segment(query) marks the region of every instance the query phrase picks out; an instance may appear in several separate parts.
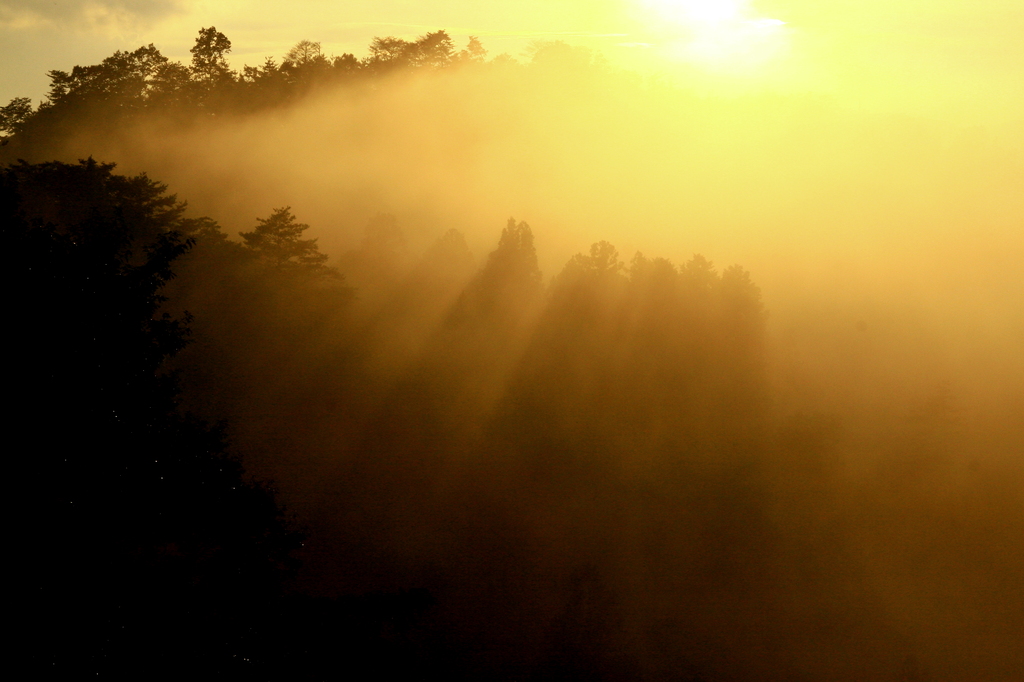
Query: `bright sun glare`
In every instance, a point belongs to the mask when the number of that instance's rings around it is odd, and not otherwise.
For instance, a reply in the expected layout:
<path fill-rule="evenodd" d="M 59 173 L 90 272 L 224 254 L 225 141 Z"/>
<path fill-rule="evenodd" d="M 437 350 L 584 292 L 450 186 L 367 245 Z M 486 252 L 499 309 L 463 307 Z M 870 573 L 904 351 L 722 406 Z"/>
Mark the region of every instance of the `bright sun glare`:
<path fill-rule="evenodd" d="M 734 70 L 745 70 L 762 64 L 778 53 L 784 42 L 783 21 L 761 16 L 751 7 L 749 0 L 640 0 L 647 10 L 654 29 L 666 34 L 666 53 L 673 58 L 703 64 L 717 69 Z"/>
<path fill-rule="evenodd" d="M 663 18 L 683 23 L 693 23 L 714 24 L 740 17 L 739 1 L 733 0 L 649 0 L 648 3 L 661 14 Z"/>

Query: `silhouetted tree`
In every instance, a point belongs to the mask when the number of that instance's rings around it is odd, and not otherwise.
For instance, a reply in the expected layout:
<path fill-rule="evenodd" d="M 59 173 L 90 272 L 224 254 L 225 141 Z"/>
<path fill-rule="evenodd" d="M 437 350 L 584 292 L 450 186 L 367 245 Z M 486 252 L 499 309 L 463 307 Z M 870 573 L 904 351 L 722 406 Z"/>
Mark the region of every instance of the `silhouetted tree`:
<path fill-rule="evenodd" d="M 6 140 L 6 138 L 18 132 L 26 121 L 31 117 L 33 110 L 30 98 L 16 97 L 11 100 L 9 104 L 0 108 L 0 132 L 7 135 L 0 137 L 0 140 Z"/>
<path fill-rule="evenodd" d="M 477 36 L 469 36 L 466 48 L 465 48 L 458 53 L 458 57 L 462 62 L 479 63 L 484 62 L 487 54 L 487 50 L 483 46 Z"/>
<path fill-rule="evenodd" d="M 439 277 L 461 279 L 472 269 L 474 260 L 462 232 L 451 228 L 435 241 L 423 257 L 424 266 L 429 267 Z"/>
<path fill-rule="evenodd" d="M 448 66 L 451 62 L 455 53 L 453 42 L 445 30 L 440 30 L 435 32 L 425 34 L 412 44 L 416 46 L 413 51 L 413 65 L 437 68 Z"/>
<path fill-rule="evenodd" d="M 25 583 L 36 673 L 49 676 L 122 675 L 141 666 L 157 677 L 173 677 L 198 665 L 225 675 L 259 654 L 259 624 L 279 592 L 296 543 L 266 487 L 247 481 L 237 461 L 229 457 L 221 433 L 176 410 L 178 391 L 173 376 L 161 372 L 165 362 L 187 343 L 187 320 L 162 313 L 162 288 L 173 275 L 171 265 L 194 243 L 180 234 L 196 227 L 182 216 L 185 207 L 144 175 L 130 178 L 113 174 L 113 165 L 88 161 L 76 165 L 23 163 L 0 171 L 0 220 L 4 253 L 14 257 L 5 274 L 11 299 L 8 320 L 19 332 L 12 351 L 22 364 L 7 375 L 7 389 L 19 399 L 10 416 L 25 481 L 25 502 L 32 505 Z"/>
<path fill-rule="evenodd" d="M 201 84 L 211 87 L 226 81 L 233 80 L 231 71 L 226 60 L 226 55 L 231 51 L 232 45 L 230 40 L 225 35 L 212 27 L 201 29 L 194 45 L 190 50 L 192 57 L 191 69 L 195 79 Z"/>
<path fill-rule="evenodd" d="M 425 34 L 414 41 L 408 41 L 390 36 L 374 38 L 369 48 L 370 53 L 363 64 L 377 72 L 387 71 L 402 67 L 419 67 L 442 68 L 450 65 L 456 55 L 454 45 L 446 31 L 440 30 L 435 32 Z"/>
<path fill-rule="evenodd" d="M 321 61 L 326 61 L 322 53 L 320 43 L 307 40 L 301 40 L 286 53 L 285 60 L 299 66 Z"/>
<path fill-rule="evenodd" d="M 526 305 L 540 292 L 541 278 L 532 231 L 527 223 L 510 218 L 502 232 L 496 249 L 489 254 L 487 261 L 478 275 L 468 286 L 454 313 L 457 317 L 467 315 L 471 318 L 483 319 L 491 315 L 504 315 L 510 310 Z"/>
<path fill-rule="evenodd" d="M 73 104 L 108 102 L 117 104 L 121 107 L 138 108 L 150 91 L 153 78 L 157 70 L 168 61 L 151 43 L 132 52 L 117 51 L 98 65 L 82 67 L 76 65 L 70 73 L 58 70 L 49 71 L 51 86 L 43 109 Z"/>
<path fill-rule="evenodd" d="M 15 149 L 6 158 L 52 156 L 61 149 L 61 144 L 84 126 L 94 127 L 99 131 L 109 131 L 147 112 L 184 121 L 212 113 L 261 109 L 296 100 L 319 85 L 346 81 L 356 83 L 356 74 L 379 75 L 403 68 L 441 69 L 460 64 L 483 64 L 486 51 L 476 37 L 470 37 L 466 48 L 457 52 L 447 31 L 429 32 L 412 41 L 391 37 L 375 38 L 369 47 L 369 55 L 361 60 L 348 53 L 331 58 L 324 54 L 318 41 L 302 40 L 290 49 L 279 63 L 270 57 L 260 66 L 244 66 L 238 74 L 230 68 L 226 57 L 233 47 L 229 38 L 214 27 L 201 28 L 192 49 L 190 65 L 169 60 L 151 44 L 129 52 L 119 51 L 95 65 L 73 67 L 70 72 L 56 69 L 48 73 L 51 83 L 47 97 L 35 112 L 27 98 L 16 98 L 0 110 L 0 133 L 7 134 L 1 147 L 13 138 Z"/>
<path fill-rule="evenodd" d="M 257 219 L 258 225 L 253 231 L 240 233 L 246 246 L 267 262 L 279 267 L 298 266 L 334 277 L 339 276 L 336 270 L 326 267 L 327 255 L 320 252 L 314 239 L 300 239 L 302 233 L 309 229 L 309 225 L 297 222 L 289 207 L 275 209 L 267 219 Z"/>
<path fill-rule="evenodd" d="M 568 262 L 558 277 L 554 287 L 556 293 L 561 289 L 573 288 L 581 285 L 586 286 L 594 286 L 600 282 L 603 287 L 615 282 L 621 282 L 625 280 L 618 274 L 624 269 L 624 265 L 618 258 L 618 250 L 605 240 L 591 245 L 589 255 L 577 254 Z"/>

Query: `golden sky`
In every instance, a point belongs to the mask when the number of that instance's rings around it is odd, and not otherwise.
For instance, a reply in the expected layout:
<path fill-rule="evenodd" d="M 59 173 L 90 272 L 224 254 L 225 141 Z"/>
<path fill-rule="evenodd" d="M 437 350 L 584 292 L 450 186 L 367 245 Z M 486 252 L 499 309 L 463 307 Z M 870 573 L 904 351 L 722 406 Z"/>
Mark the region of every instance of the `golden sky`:
<path fill-rule="evenodd" d="M 27 95 L 37 102 L 47 87 L 46 71 L 97 62 L 115 51 L 153 42 L 169 57 L 185 60 L 198 28 L 213 25 L 230 37 L 235 47 L 232 59 L 235 66 L 260 63 L 265 56 L 279 56 L 300 39 L 319 40 L 327 53 L 352 52 L 361 57 L 371 37 L 382 34 L 409 38 L 443 27 L 461 44 L 470 35 L 478 35 L 492 55 L 507 52 L 518 58 L 533 40 L 560 40 L 598 50 L 615 66 L 659 74 L 703 89 L 743 92 L 753 90 L 820 92 L 847 105 L 969 123 L 1008 125 L 1024 120 L 1024 6 L 1021 0 L 715 0 L 471 0 L 293 0 L 286 2 L 263 0 L 0 0 L 0 101 Z"/>

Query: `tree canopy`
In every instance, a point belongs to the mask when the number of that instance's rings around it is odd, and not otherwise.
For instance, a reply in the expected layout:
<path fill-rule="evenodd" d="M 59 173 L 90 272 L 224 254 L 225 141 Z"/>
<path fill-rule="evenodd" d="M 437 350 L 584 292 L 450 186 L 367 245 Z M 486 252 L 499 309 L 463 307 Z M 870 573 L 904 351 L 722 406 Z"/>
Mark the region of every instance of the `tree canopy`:
<path fill-rule="evenodd" d="M 253 231 L 240 233 L 246 247 L 256 253 L 261 258 L 278 267 L 290 266 L 301 266 L 338 277 L 337 271 L 325 266 L 328 256 L 320 252 L 314 239 L 300 239 L 301 235 L 309 228 L 308 224 L 298 223 L 289 206 L 274 210 L 267 219 L 257 219 L 257 226 Z"/>
<path fill-rule="evenodd" d="M 79 164 L 21 164 L 0 170 L 0 220 L 4 252 L 14 257 L 5 274 L 12 303 L 7 320 L 20 331 L 9 341 L 20 365 L 7 373 L 7 388 L 17 403 L 10 408 L 13 453 L 23 471 L 25 502 L 33 508 L 23 580 L 36 665 L 61 677 L 102 674 L 118 676 L 165 659 L 161 677 L 199 665 L 228 674 L 242 656 L 256 655 L 256 639 L 245 634 L 240 621 L 262 619 L 280 591 L 298 541 L 267 488 L 246 478 L 219 430 L 178 410 L 179 388 L 165 364 L 189 342 L 189 317 L 164 313 L 164 288 L 174 275 L 173 266 L 195 243 L 185 236 L 196 224 L 183 216 L 184 206 L 145 176 L 126 177 L 115 174 L 113 165 L 86 160 Z"/>
<path fill-rule="evenodd" d="M 279 61 L 268 56 L 262 64 L 233 70 L 226 59 L 233 47 L 229 38 L 212 26 L 201 29 L 190 51 L 192 56 L 189 65 L 167 59 L 152 43 L 132 51 L 118 51 L 97 65 L 75 66 L 70 71 L 50 70 L 50 86 L 46 99 L 34 110 L 28 98 L 15 98 L 0 110 L 0 132 L 22 148 L 44 145 L 69 132 L 69 127 L 88 119 L 92 125 L 118 126 L 145 112 L 186 119 L 232 112 L 245 112 L 289 103 L 320 87 L 340 83 L 359 84 L 407 71 L 485 67 L 487 51 L 476 36 L 470 36 L 465 48 L 459 51 L 446 31 L 438 30 L 410 40 L 389 36 L 374 38 L 362 59 L 347 53 L 335 57 L 324 54 L 319 41 L 300 40 Z M 494 63 L 506 64 L 514 60 L 503 54 Z M 572 48 L 565 46 L 561 52 L 574 53 Z"/>

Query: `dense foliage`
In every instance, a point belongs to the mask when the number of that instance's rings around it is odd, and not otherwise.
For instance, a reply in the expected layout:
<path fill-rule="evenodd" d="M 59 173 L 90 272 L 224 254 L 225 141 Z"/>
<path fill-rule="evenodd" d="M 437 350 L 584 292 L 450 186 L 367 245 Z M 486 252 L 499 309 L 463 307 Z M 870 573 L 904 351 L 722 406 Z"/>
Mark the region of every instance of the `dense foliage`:
<path fill-rule="evenodd" d="M 231 41 L 213 27 L 202 29 L 192 49 L 192 64 L 186 65 L 167 59 L 152 43 L 130 52 L 120 50 L 98 64 L 48 72 L 51 83 L 46 99 L 34 111 L 30 99 L 18 97 L 0 109 L 0 136 L 4 144 L 12 141 L 22 149 L 44 147 L 50 138 L 70 135 L 88 119 L 111 131 L 142 112 L 158 112 L 182 122 L 198 117 L 247 112 L 292 103 L 314 89 L 342 84 L 372 84 L 373 80 L 398 71 L 453 68 L 482 63 L 486 52 L 476 38 L 470 38 L 467 47 L 459 52 L 445 30 L 428 33 L 413 42 L 391 37 L 375 38 L 365 59 L 356 59 L 351 53 L 328 59 L 317 42 L 299 41 L 279 64 L 270 57 L 260 67 L 245 66 L 240 72 L 232 70 L 225 59 L 231 50 Z"/>
<path fill-rule="evenodd" d="M 243 477 L 239 463 L 227 453 L 221 432 L 176 409 L 178 388 L 163 365 L 188 342 L 188 318 L 160 313 L 163 286 L 173 276 L 172 263 L 191 247 L 195 222 L 183 217 L 184 206 L 145 176 L 130 178 L 112 174 L 112 165 L 90 161 L 79 164 L 14 165 L 2 172 L 3 249 L 13 257 L 6 271 L 11 299 L 8 323 L 20 331 L 9 339 L 18 364 L 7 372 L 7 389 L 15 401 L 8 411 L 15 458 L 25 470 L 23 493 L 32 508 L 25 581 L 38 664 L 70 676 L 98 671 L 121 674 L 139 665 L 168 672 L 202 664 L 221 671 L 255 652 L 242 624 L 270 605 L 290 569 L 289 553 L 298 545 L 268 489 Z"/>

